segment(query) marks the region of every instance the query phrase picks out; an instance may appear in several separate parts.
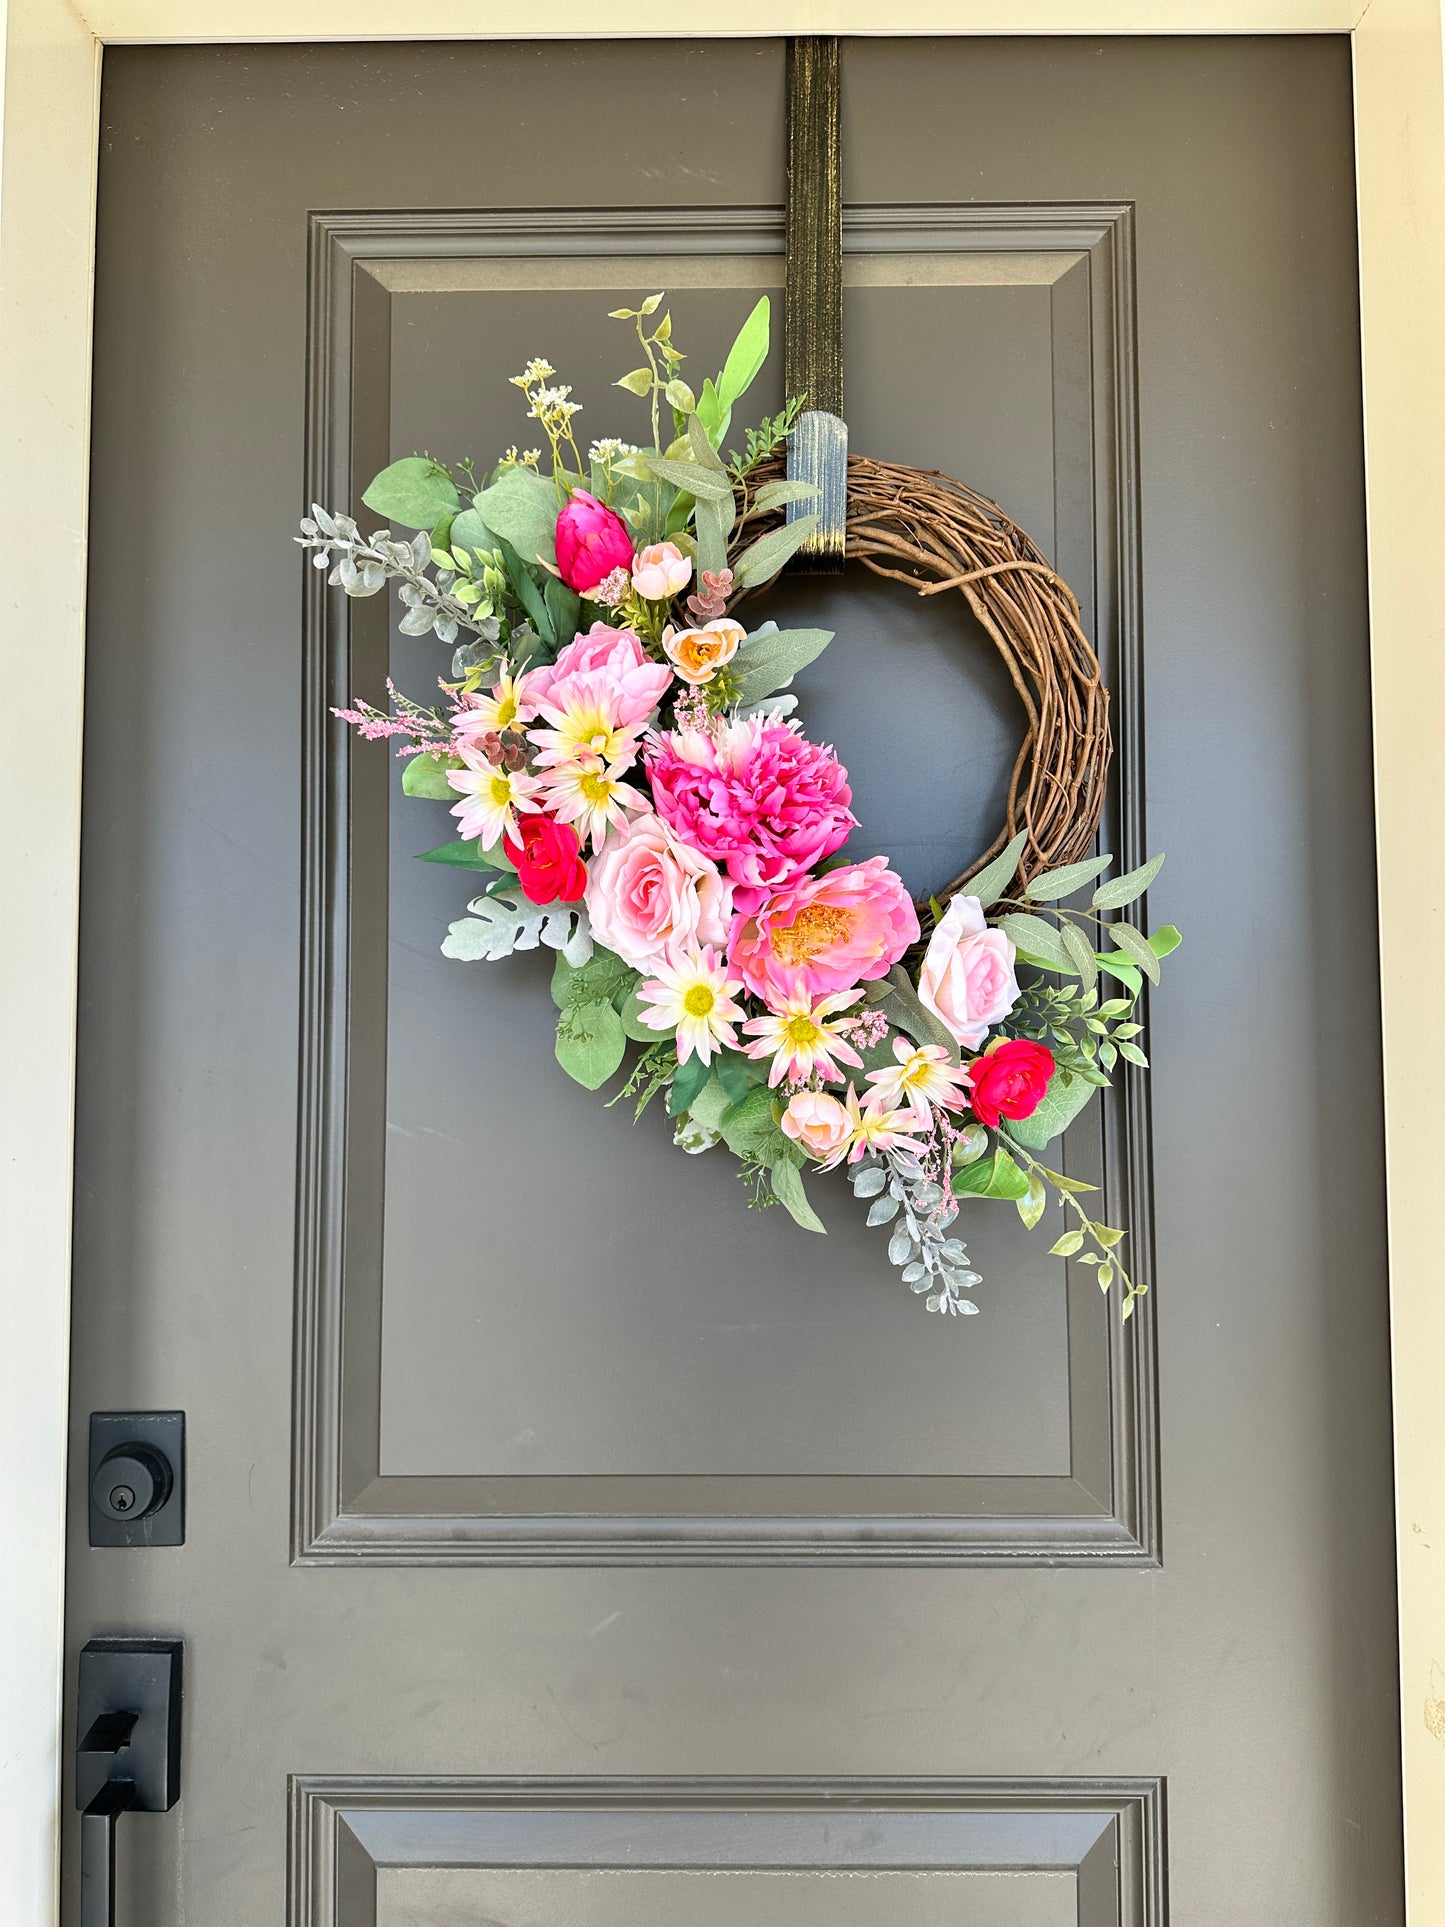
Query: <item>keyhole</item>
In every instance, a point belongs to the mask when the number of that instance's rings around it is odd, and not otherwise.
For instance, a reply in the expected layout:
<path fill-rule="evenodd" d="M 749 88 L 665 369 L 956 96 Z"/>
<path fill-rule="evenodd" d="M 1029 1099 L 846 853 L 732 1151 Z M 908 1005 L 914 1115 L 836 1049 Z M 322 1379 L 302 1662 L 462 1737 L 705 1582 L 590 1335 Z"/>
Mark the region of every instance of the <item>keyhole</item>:
<path fill-rule="evenodd" d="M 128 1512 L 134 1504 L 135 1496 L 131 1488 L 124 1486 L 119 1486 L 111 1490 L 110 1497 L 110 1504 L 115 1511 L 123 1513 Z"/>

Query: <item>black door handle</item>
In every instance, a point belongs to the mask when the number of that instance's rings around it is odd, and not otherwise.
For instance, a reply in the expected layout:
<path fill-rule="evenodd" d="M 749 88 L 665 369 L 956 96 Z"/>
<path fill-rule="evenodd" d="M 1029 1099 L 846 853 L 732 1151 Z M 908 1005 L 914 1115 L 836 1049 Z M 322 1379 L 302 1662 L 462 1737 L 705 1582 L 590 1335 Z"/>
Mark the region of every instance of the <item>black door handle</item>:
<path fill-rule="evenodd" d="M 81 1814 L 80 1927 L 115 1927 L 116 1828 L 120 1815 L 128 1811 L 162 1812 L 174 1805 L 179 1793 L 182 1646 L 179 1641 L 99 1639 L 87 1643 L 80 1655 L 77 1713 L 76 1794 Z"/>

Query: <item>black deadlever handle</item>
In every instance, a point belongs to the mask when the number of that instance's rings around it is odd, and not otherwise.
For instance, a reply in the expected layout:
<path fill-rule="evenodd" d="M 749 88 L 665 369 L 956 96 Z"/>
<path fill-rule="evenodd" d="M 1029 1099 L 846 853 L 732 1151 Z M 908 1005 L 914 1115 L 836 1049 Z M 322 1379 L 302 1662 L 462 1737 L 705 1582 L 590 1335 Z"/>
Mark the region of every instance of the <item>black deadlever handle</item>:
<path fill-rule="evenodd" d="M 80 1927 L 115 1927 L 116 1825 L 126 1811 L 162 1812 L 174 1805 L 179 1793 L 182 1646 L 178 1640 L 99 1639 L 88 1642 L 80 1654 L 77 1711 L 76 1798 L 81 1812 Z"/>

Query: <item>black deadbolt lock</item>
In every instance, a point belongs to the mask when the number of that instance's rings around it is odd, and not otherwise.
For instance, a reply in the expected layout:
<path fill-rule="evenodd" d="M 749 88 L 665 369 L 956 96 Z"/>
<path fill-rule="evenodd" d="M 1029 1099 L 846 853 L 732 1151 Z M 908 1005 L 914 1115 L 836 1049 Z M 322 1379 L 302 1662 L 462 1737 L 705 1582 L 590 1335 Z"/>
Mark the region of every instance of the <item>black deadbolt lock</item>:
<path fill-rule="evenodd" d="M 89 1543 L 93 1546 L 167 1546 L 183 1544 L 184 1413 L 160 1413 L 92 1413 L 90 1425 Z"/>

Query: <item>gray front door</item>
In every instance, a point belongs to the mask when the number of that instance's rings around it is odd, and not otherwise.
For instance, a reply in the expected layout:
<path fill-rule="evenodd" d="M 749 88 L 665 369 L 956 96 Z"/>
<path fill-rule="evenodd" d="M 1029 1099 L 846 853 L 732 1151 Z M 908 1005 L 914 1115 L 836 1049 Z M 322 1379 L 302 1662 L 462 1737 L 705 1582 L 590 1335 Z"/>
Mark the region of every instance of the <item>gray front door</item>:
<path fill-rule="evenodd" d="M 346 1927 L 1164 1927 L 1398 1927 L 1402 1903 L 1350 78 L 1344 39 L 1250 41 L 858 41 L 846 44 L 847 406 L 856 450 L 955 474 L 1003 502 L 1076 586 L 1114 692 L 1118 756 L 1106 838 L 1168 851 L 1155 905 L 1188 933 L 1151 1020 L 1152 1078 L 1073 1138 L 1074 1169 L 1099 1178 L 1153 1288 L 1132 1323 L 998 1204 L 972 1207 L 981 1316 L 944 1325 L 898 1287 L 838 1185 L 819 1188 L 828 1241 L 753 1213 L 721 1160 L 680 1160 L 656 1115 L 635 1128 L 553 1070 L 546 970 L 443 960 L 457 880 L 411 858 L 444 835 L 380 748 L 349 745 L 328 704 L 437 673 L 437 647 L 389 634 L 381 601 L 336 608 L 290 543 L 307 500 L 343 504 L 390 458 L 423 448 L 489 462 L 527 428 L 505 378 L 544 352 L 607 430 L 623 339 L 605 310 L 664 287 L 698 369 L 782 276 L 783 44 L 767 42 L 125 49 L 107 53 L 102 133 L 78 1154 L 70 1634 L 176 1634 L 188 1649 L 181 1805 L 121 1823 L 122 1921 Z M 956 609 L 853 576 L 790 585 L 785 603 L 840 633 L 801 684 L 810 728 L 850 765 L 863 837 L 923 890 L 989 839 L 1022 720 L 997 660 Z M 89 1413 L 174 1408 L 188 1414 L 187 1536 L 182 1548 L 89 1549 L 84 1488 Z"/>

